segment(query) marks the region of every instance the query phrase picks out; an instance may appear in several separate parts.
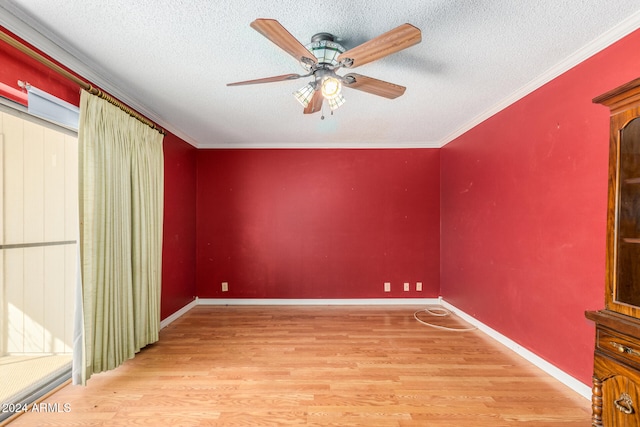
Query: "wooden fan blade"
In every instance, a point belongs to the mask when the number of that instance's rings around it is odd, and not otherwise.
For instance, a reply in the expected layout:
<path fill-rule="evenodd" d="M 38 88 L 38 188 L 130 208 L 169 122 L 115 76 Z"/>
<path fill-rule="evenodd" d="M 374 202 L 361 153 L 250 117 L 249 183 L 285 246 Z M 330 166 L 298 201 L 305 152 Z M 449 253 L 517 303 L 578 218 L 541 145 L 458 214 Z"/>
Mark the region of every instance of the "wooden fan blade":
<path fill-rule="evenodd" d="M 296 74 L 286 74 L 282 75 L 270 77 L 238 82 L 228 83 L 227 86 L 232 86 L 247 85 L 265 83 L 276 82 L 290 80 L 295 80 L 303 76 Z"/>
<path fill-rule="evenodd" d="M 402 86 L 391 83 L 373 78 L 354 73 L 349 73 L 343 77 L 343 83 L 345 87 L 359 90 L 390 99 L 394 99 L 404 94 L 406 88 Z"/>
<path fill-rule="evenodd" d="M 363 65 L 412 46 L 421 42 L 421 30 L 408 23 L 399 26 L 392 30 L 366 42 L 339 55 L 338 60 L 341 61 L 346 60 L 344 66 L 348 68 L 352 68 Z"/>
<path fill-rule="evenodd" d="M 317 63 L 315 56 L 306 48 L 280 24 L 277 20 L 271 19 L 257 19 L 249 25 L 254 29 L 295 58 L 299 61 L 306 62 Z"/>
<path fill-rule="evenodd" d="M 322 94 L 320 90 L 316 90 L 313 95 L 311 100 L 303 112 L 305 114 L 311 114 L 320 111 L 322 107 L 323 98 Z"/>

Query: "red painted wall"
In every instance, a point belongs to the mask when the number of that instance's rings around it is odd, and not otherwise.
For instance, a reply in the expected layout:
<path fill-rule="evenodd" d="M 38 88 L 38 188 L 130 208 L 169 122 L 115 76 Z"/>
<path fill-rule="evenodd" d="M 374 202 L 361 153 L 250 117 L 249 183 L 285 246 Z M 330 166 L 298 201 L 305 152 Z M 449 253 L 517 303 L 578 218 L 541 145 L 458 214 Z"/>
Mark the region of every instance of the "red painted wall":
<path fill-rule="evenodd" d="M 163 281 L 161 299 L 161 318 L 165 318 L 191 301 L 195 294 L 195 212 L 196 164 L 196 149 L 172 134 L 167 134 L 164 139 L 165 187 L 163 266 Z M 25 104 L 24 98 L 15 96 L 12 92 L 20 90 L 17 80 L 25 81 L 62 99 L 75 105 L 79 105 L 80 89 L 76 85 L 3 42 L 0 42 L 0 96 Z M 0 27 L 0 31 L 10 34 L 4 29 Z"/>
<path fill-rule="evenodd" d="M 195 251 L 196 245 L 196 217 L 195 213 L 196 199 L 196 183 L 197 149 L 179 138 L 171 134 L 167 134 L 163 140 L 164 156 L 164 215 L 162 275 L 161 314 L 163 319 L 174 313 L 192 301 L 197 294 L 196 289 Z"/>
<path fill-rule="evenodd" d="M 584 310 L 603 308 L 606 217 L 608 145 L 608 109 L 592 103 L 592 98 L 640 75 L 640 32 L 638 31 L 560 76 L 523 99 L 492 117 L 441 149 L 442 206 L 441 293 L 446 300 L 587 384 L 591 384 L 594 326 L 584 319 Z"/>
<path fill-rule="evenodd" d="M 15 91 L 23 91 L 18 85 L 18 80 L 28 83 L 74 105 L 79 105 L 80 91 L 79 87 L 53 71 L 4 42 L 0 42 L 0 83 L 4 84 L 6 88 L 0 84 L 0 95 L 13 101 L 26 105 L 26 99 L 16 95 Z M 0 30 L 33 49 L 35 49 L 5 29 L 0 26 Z"/>
<path fill-rule="evenodd" d="M 204 298 L 345 298 L 436 297 L 439 293 L 439 150 L 416 149 L 360 150 L 301 149 L 297 150 L 199 150 L 198 155 L 197 227 L 197 296 Z M 392 293 L 383 293 L 384 281 L 392 282 Z M 415 281 L 423 281 L 423 292 L 415 292 Z M 401 284 L 411 282 L 411 292 L 403 292 Z M 229 292 L 221 292 L 222 281 L 229 282 Z"/>

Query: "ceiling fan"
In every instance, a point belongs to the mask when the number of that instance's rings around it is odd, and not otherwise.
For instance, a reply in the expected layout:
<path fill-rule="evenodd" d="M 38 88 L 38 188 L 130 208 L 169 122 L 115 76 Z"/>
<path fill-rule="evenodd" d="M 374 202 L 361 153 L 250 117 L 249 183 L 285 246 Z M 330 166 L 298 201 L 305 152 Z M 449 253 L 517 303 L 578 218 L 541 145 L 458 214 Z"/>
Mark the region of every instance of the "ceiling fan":
<path fill-rule="evenodd" d="M 352 49 L 347 50 L 336 41 L 336 37 L 329 33 L 317 33 L 311 39 L 311 43 L 304 46 L 285 29 L 276 19 L 255 19 L 250 26 L 299 61 L 307 73 L 303 74 L 288 74 L 227 84 L 227 86 L 236 86 L 294 80 L 306 77 L 313 77 L 312 81 L 293 94 L 304 107 L 304 114 L 310 114 L 320 111 L 324 100 L 326 100 L 332 112 L 346 102 L 341 90 L 343 86 L 391 99 L 401 96 L 406 91 L 405 87 L 355 73 L 351 73 L 341 76 L 335 72 L 341 68 L 354 68 L 376 60 L 415 45 L 421 41 L 421 30 L 408 23 L 399 26 Z"/>

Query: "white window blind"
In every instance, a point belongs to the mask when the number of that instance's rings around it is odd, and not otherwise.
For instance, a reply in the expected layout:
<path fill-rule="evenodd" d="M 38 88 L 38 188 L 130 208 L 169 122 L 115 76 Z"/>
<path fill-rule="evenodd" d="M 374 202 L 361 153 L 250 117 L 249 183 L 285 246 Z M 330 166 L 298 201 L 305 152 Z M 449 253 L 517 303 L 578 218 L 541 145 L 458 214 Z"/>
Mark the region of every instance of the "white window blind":
<path fill-rule="evenodd" d="M 27 85 L 28 95 L 28 112 L 33 115 L 53 122 L 62 126 L 76 130 L 78 129 L 79 115 L 79 108 L 65 101 L 35 87 Z"/>

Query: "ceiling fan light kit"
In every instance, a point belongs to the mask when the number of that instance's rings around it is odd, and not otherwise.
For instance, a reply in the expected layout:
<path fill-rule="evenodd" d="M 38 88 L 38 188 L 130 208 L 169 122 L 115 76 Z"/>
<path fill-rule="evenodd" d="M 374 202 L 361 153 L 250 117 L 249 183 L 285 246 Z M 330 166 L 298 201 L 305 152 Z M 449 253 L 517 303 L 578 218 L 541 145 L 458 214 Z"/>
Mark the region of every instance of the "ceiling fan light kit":
<path fill-rule="evenodd" d="M 336 97 L 340 94 L 342 87 L 340 80 L 336 77 L 330 75 L 322 77 L 321 90 L 322 94 L 325 99 L 332 99 Z"/>
<path fill-rule="evenodd" d="M 313 81 L 293 93 L 304 108 L 304 114 L 311 114 L 321 110 L 323 101 L 326 100 L 332 112 L 347 101 L 342 94 L 342 88 L 347 87 L 390 99 L 400 96 L 405 92 L 406 88 L 402 86 L 358 74 L 352 73 L 341 76 L 335 72 L 341 68 L 353 68 L 376 60 L 412 46 L 421 41 L 421 31 L 410 24 L 404 24 L 356 47 L 348 50 L 336 41 L 336 37 L 329 33 L 318 33 L 311 37 L 311 44 L 303 45 L 296 39 L 275 19 L 256 19 L 250 26 L 298 60 L 307 73 L 303 75 L 297 74 L 289 74 L 226 84 L 229 86 L 247 85 L 292 80 L 307 77 L 313 77 Z"/>

